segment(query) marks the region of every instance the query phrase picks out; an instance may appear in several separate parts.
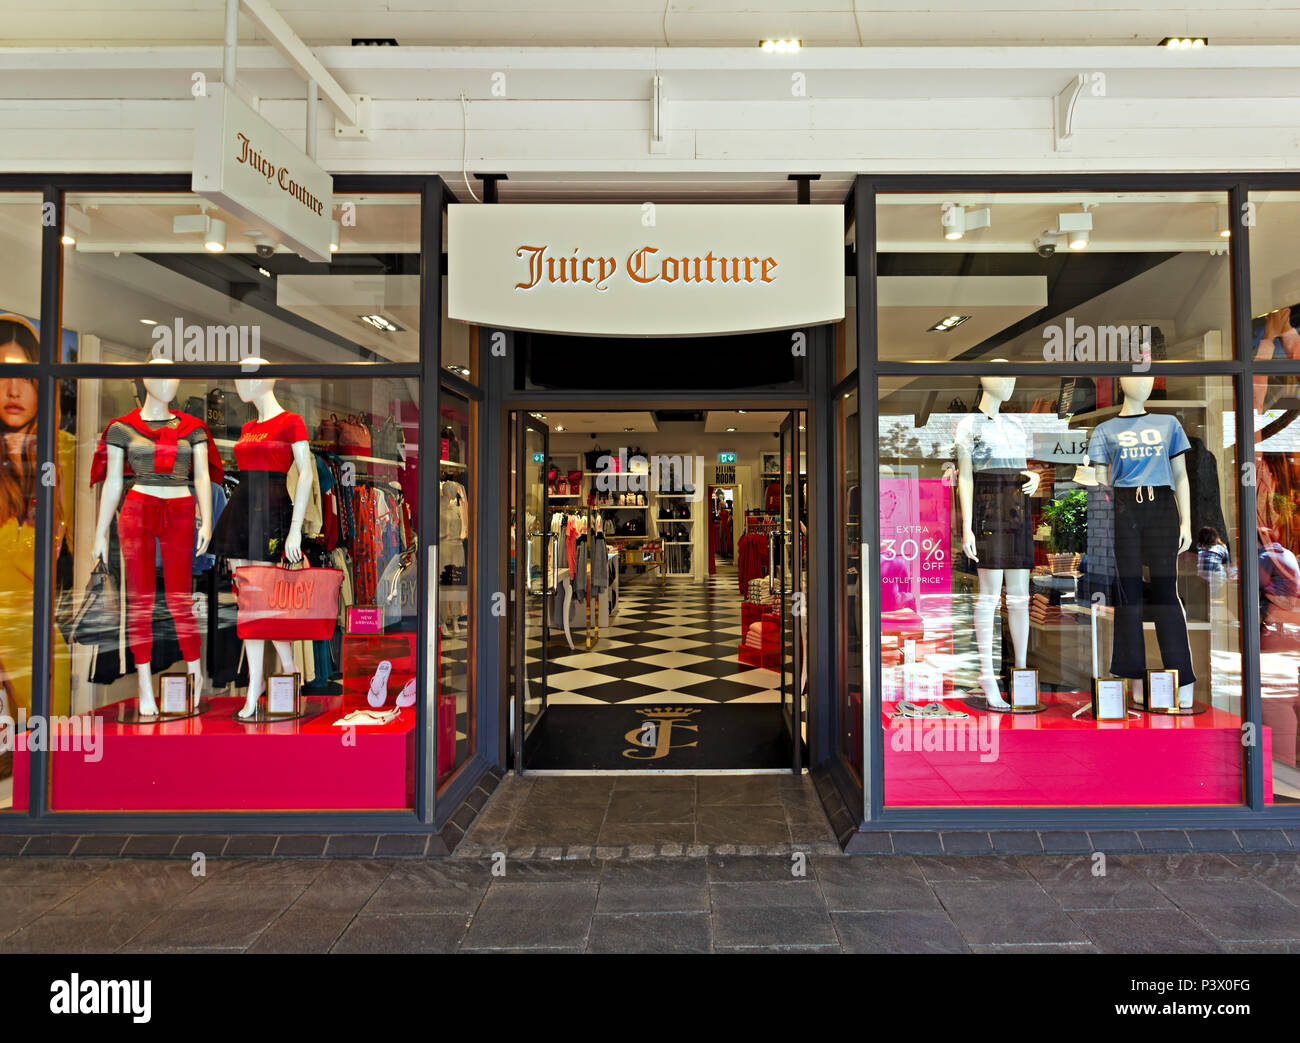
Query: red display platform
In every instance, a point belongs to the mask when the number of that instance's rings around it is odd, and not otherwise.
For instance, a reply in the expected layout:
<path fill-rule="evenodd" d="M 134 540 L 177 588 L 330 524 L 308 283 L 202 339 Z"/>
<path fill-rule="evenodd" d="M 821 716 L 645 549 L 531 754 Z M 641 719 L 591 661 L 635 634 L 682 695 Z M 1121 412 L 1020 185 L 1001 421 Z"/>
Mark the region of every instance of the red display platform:
<path fill-rule="evenodd" d="M 103 721 L 103 743 L 94 762 L 81 752 L 61 751 L 57 735 L 51 757 L 51 808 L 60 811 L 215 811 L 390 810 L 412 808 L 414 792 L 415 707 L 404 709 L 396 720 L 384 725 L 346 729 L 333 724 L 342 715 L 338 698 L 307 697 L 308 704 L 325 710 L 317 717 L 262 724 L 243 724 L 233 718 L 243 699 L 225 697 L 212 699 L 212 709 L 201 716 L 171 722 L 134 726 L 116 724 L 117 703 L 94 711 Z M 29 763 L 23 735 L 14 751 L 15 799 L 26 804 Z"/>
<path fill-rule="evenodd" d="M 1083 693 L 1044 694 L 1048 709 L 1038 714 L 994 713 L 968 707 L 961 698 L 948 698 L 943 705 L 969 713 L 968 719 L 891 719 L 897 702 L 886 702 L 883 707 L 885 800 L 886 806 L 1064 806 L 1239 805 L 1245 801 L 1240 717 L 1212 707 L 1197 716 L 1136 715 L 1125 722 L 1094 723 L 1088 711 L 1073 719 L 1071 713 L 1089 700 Z M 1271 802 L 1271 730 L 1263 727 L 1264 793 Z"/>

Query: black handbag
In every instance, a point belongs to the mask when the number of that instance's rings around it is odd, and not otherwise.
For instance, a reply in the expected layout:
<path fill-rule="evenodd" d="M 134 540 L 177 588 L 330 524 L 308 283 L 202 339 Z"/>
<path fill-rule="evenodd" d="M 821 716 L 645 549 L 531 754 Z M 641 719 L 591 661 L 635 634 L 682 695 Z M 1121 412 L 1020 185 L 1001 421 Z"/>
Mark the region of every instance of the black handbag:
<path fill-rule="evenodd" d="M 97 562 L 89 578 L 79 607 L 71 619 L 65 635 L 68 642 L 92 646 L 117 641 L 121 620 L 119 593 L 114 578 L 103 561 Z"/>

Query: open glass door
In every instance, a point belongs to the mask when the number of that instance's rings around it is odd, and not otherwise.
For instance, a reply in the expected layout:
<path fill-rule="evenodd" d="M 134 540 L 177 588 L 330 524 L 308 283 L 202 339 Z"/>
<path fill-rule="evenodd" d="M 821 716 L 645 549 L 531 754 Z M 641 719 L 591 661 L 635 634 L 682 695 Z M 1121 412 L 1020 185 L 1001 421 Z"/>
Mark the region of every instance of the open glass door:
<path fill-rule="evenodd" d="M 773 540 L 771 575 L 779 586 L 781 621 L 781 694 L 783 714 L 792 746 L 792 771 L 801 772 L 804 740 L 806 607 L 804 592 L 805 542 L 804 514 L 806 469 L 802 445 L 803 413 L 795 410 L 783 422 L 780 433 L 781 515 Z"/>
<path fill-rule="evenodd" d="M 549 457 L 549 428 L 534 418 L 522 413 L 517 415 L 516 438 L 514 544 L 516 548 L 515 589 L 515 677 L 513 737 L 515 771 L 526 770 L 530 740 L 547 707 L 547 668 L 548 620 L 557 578 L 556 535 L 550 531 L 547 498 L 547 461 Z"/>

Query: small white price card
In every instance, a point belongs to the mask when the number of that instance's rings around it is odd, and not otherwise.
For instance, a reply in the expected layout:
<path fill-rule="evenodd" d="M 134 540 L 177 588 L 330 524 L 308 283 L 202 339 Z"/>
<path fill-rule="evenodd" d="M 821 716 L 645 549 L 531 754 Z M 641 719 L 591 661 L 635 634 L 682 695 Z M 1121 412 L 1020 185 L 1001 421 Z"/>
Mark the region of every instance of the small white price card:
<path fill-rule="evenodd" d="M 1033 669 L 1014 669 L 1012 673 L 1012 706 L 1035 706 L 1039 703 L 1038 680 L 1038 671 Z"/>
<path fill-rule="evenodd" d="M 161 694 L 161 713 L 166 714 L 184 714 L 190 712 L 191 677 L 187 674 L 173 674 L 160 676 Z"/>
<path fill-rule="evenodd" d="M 1147 708 L 1154 710 L 1170 710 L 1177 707 L 1177 675 L 1175 671 L 1152 671 L 1148 673 Z"/>

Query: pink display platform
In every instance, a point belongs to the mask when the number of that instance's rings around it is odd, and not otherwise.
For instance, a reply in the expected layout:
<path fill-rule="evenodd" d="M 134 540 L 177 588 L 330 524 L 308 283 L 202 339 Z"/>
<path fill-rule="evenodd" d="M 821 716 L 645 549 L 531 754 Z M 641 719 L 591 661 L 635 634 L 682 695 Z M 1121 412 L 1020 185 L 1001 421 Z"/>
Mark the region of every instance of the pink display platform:
<path fill-rule="evenodd" d="M 1044 694 L 1048 709 L 1038 714 L 992 713 L 969 708 L 960 698 L 948 698 L 943 705 L 969 713 L 968 719 L 891 719 L 896 702 L 883 704 L 885 800 L 887 806 L 978 806 L 1235 805 L 1245 802 L 1240 717 L 1211 707 L 1203 714 L 1182 717 L 1139 714 L 1126 722 L 1094 723 L 1088 711 L 1073 719 L 1071 713 L 1089 700 L 1084 693 Z M 1271 729 L 1263 728 L 1264 791 L 1271 802 Z"/>
<path fill-rule="evenodd" d="M 243 699 L 227 697 L 211 699 L 212 709 L 203 716 L 137 727 L 116 724 L 117 703 L 94 711 L 104 722 L 102 757 L 92 763 L 83 753 L 57 750 L 51 757 L 51 807 L 58 811 L 217 811 L 392 810 L 413 807 L 415 727 L 415 708 L 402 709 L 400 717 L 386 725 L 354 728 L 355 741 L 345 743 L 345 729 L 333 725 L 341 715 L 337 698 L 308 697 L 308 702 L 325 710 L 317 717 L 273 723 L 244 725 L 233 718 Z M 22 735 L 14 756 L 16 806 L 26 806 L 29 766 Z"/>

